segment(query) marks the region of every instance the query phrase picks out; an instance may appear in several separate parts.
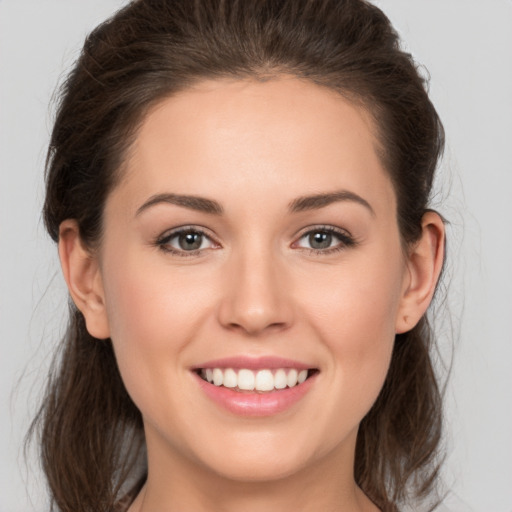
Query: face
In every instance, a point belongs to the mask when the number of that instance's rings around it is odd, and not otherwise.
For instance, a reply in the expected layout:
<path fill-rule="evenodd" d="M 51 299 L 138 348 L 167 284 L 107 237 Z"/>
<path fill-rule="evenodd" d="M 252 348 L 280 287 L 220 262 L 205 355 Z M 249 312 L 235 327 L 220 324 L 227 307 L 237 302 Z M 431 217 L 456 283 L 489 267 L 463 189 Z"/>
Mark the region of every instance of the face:
<path fill-rule="evenodd" d="M 396 220 L 396 200 L 393 187 L 377 155 L 373 125 L 366 113 L 331 91 L 290 77 L 261 83 L 254 81 L 208 81 L 159 103 L 145 118 L 122 171 L 123 179 L 108 198 L 104 214 L 104 237 L 97 257 L 108 328 L 125 386 L 144 418 L 150 462 L 190 465 L 230 479 L 257 480 L 280 478 L 328 460 L 351 464 L 358 425 L 377 397 L 386 376 L 408 276 Z"/>

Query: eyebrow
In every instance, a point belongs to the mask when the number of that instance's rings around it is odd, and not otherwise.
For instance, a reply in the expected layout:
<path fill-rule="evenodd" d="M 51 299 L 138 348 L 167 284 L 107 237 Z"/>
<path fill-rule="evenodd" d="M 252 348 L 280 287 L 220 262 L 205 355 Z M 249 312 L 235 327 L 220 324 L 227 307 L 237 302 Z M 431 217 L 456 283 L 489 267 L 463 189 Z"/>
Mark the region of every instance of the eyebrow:
<path fill-rule="evenodd" d="M 222 215 L 223 209 L 219 203 L 213 200 L 197 196 L 168 193 L 153 195 L 143 204 L 138 208 L 135 216 L 137 216 L 149 208 L 158 204 L 165 203 L 172 204 L 190 209 L 206 213 L 217 215 Z"/>
<path fill-rule="evenodd" d="M 153 206 L 163 203 L 171 204 L 214 215 L 222 215 L 224 211 L 221 205 L 217 201 L 197 196 L 168 193 L 153 195 L 142 205 L 137 209 L 136 216 L 140 215 L 144 211 Z M 301 212 L 311 210 L 320 209 L 336 202 L 350 201 L 361 205 L 368 209 L 371 214 L 375 217 L 375 212 L 369 203 L 360 196 L 350 191 L 344 190 L 326 193 L 322 193 L 308 196 L 302 196 L 292 201 L 289 205 L 289 211 L 293 213 Z"/>
<path fill-rule="evenodd" d="M 301 212 L 311 210 L 320 209 L 336 202 L 346 202 L 344 201 L 354 202 L 363 206 L 375 217 L 375 212 L 369 203 L 362 197 L 350 191 L 345 190 L 335 191 L 336 192 L 323 193 L 307 196 L 300 197 L 292 201 L 289 205 L 289 210 L 292 212 Z"/>

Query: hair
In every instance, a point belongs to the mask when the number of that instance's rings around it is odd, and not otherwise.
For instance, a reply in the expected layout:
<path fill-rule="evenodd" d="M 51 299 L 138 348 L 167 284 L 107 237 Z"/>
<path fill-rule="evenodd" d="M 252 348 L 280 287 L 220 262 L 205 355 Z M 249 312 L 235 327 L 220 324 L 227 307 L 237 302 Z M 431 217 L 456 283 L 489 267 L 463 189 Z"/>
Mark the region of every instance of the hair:
<path fill-rule="evenodd" d="M 411 56 L 401 49 L 399 38 L 386 16 L 366 0 L 135 0 L 99 26 L 88 36 L 77 62 L 62 87 L 46 163 L 46 196 L 43 215 L 49 235 L 58 242 L 60 223 L 66 219 L 76 219 L 83 242 L 92 249 L 101 242 L 103 208 L 108 195 L 122 178 L 122 164 L 147 112 L 156 103 L 203 80 L 223 78 L 269 80 L 286 74 L 326 87 L 367 110 L 373 116 L 382 163 L 391 178 L 397 196 L 397 220 L 404 248 L 420 238 L 422 217 L 428 209 L 434 173 L 444 145 L 444 130 L 426 91 L 427 85 Z M 42 404 L 31 430 L 39 434 L 42 464 L 50 490 L 53 510 L 80 512 L 126 510 L 146 478 L 145 445 L 141 415 L 127 393 L 120 376 L 110 340 L 97 340 L 88 333 L 82 315 L 71 302 L 69 325 L 53 365 Z M 395 510 L 396 505 L 429 496 L 435 490 L 441 459 L 442 398 L 431 359 L 435 341 L 425 316 L 413 330 L 396 336 L 390 368 L 378 399 L 360 424 L 356 448 L 354 475 L 358 485 L 381 510 Z"/>

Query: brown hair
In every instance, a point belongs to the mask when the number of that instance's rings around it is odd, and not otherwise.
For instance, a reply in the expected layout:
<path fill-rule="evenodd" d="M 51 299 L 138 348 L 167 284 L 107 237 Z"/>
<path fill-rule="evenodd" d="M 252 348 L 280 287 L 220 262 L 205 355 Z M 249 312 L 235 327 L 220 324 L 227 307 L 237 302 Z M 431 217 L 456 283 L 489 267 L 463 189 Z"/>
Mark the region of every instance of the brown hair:
<path fill-rule="evenodd" d="M 375 119 L 383 162 L 394 184 L 398 202 L 397 216 L 404 247 L 419 239 L 422 217 L 427 210 L 435 170 L 444 142 L 442 126 L 411 56 L 400 49 L 398 37 L 384 14 L 365 0 L 138 0 L 130 3 L 89 35 L 77 63 L 64 84 L 47 157 L 45 221 L 50 236 L 57 242 L 60 222 L 71 217 L 77 220 L 83 241 L 93 248 L 101 239 L 103 207 L 107 196 L 121 177 L 118 172 L 145 113 L 156 102 L 203 79 L 223 77 L 266 79 L 286 73 L 325 86 L 366 108 Z M 40 434 L 42 463 L 56 510 L 98 512 L 112 510 L 133 498 L 145 477 L 142 417 L 124 388 L 109 340 L 96 340 L 88 334 L 82 314 L 70 303 L 70 323 L 49 381 L 44 400 L 33 426 Z M 394 510 L 394 505 L 431 494 L 438 474 L 441 427 L 441 397 L 431 361 L 433 337 L 425 317 L 412 331 L 397 335 L 388 376 L 376 403 L 361 423 L 356 448 L 355 479 L 362 489 L 383 510 Z"/>

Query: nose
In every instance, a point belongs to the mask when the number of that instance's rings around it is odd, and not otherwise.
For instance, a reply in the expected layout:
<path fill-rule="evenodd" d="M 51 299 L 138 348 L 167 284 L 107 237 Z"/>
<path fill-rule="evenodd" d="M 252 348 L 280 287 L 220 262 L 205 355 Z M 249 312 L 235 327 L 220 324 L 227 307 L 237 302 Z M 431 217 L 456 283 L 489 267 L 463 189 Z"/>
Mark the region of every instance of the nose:
<path fill-rule="evenodd" d="M 277 258 L 271 254 L 263 254 L 259 251 L 248 255 L 241 255 L 229 262 L 228 275 L 223 287 L 223 293 L 218 312 L 219 322 L 227 329 L 242 332 L 247 335 L 255 336 L 272 331 L 278 331 L 286 329 L 290 326 L 293 320 L 293 310 L 289 285 L 285 271 L 279 263 Z"/>

